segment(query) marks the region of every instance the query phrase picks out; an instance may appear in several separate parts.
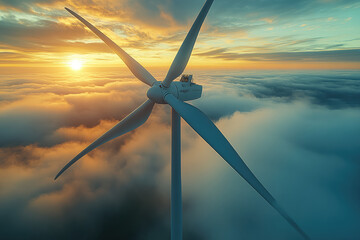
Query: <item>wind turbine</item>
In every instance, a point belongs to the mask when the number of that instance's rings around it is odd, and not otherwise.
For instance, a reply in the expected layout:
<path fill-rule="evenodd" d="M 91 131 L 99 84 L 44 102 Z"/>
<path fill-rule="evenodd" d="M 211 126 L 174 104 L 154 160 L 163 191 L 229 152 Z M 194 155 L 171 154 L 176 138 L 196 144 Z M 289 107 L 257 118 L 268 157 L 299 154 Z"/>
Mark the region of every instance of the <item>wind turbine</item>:
<path fill-rule="evenodd" d="M 107 132 L 92 143 L 65 165 L 56 176 L 55 180 L 67 169 L 82 157 L 97 147 L 111 140 L 137 128 L 146 122 L 152 111 L 154 104 L 169 104 L 172 108 L 172 133 L 171 156 L 171 240 L 182 240 L 182 203 L 181 182 L 180 117 L 184 119 L 216 152 L 237 172 L 296 230 L 306 239 L 309 239 L 305 233 L 287 213 L 279 206 L 277 202 L 250 170 L 218 128 L 214 124 L 205 114 L 195 107 L 184 102 L 185 101 L 201 98 L 202 86 L 191 82 L 191 76 L 183 75 L 180 81 L 172 81 L 182 74 L 188 62 L 197 37 L 203 22 L 214 0 L 207 0 L 201 10 L 176 55 L 165 78 L 162 82 L 158 81 L 141 65 L 116 44 L 95 27 L 70 9 L 64 8 L 70 13 L 84 24 L 109 46 L 124 62 L 133 74 L 141 81 L 150 86 L 147 92 L 148 99 L 141 105 Z"/>

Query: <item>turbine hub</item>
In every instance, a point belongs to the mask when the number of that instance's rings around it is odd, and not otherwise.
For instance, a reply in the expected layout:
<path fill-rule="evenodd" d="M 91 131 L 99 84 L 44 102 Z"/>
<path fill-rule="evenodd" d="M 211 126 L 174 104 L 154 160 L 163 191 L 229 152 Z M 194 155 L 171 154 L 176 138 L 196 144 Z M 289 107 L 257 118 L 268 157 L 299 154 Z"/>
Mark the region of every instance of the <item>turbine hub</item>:
<path fill-rule="evenodd" d="M 167 92 L 168 88 L 166 88 L 161 84 L 162 83 L 158 81 L 153 84 L 153 86 L 149 89 L 148 89 L 147 93 L 147 97 L 154 102 L 160 104 L 165 104 L 164 97 L 168 91 Z"/>

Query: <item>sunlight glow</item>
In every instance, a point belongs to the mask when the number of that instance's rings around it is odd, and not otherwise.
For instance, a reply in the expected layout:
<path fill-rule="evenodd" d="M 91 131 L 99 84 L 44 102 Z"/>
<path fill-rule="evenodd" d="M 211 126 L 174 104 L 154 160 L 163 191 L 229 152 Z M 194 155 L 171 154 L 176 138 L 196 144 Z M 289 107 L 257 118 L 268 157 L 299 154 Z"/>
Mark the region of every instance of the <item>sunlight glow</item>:
<path fill-rule="evenodd" d="M 76 71 L 81 69 L 82 67 L 82 62 L 80 60 L 76 59 L 72 60 L 69 62 L 70 67 L 74 70 Z"/>

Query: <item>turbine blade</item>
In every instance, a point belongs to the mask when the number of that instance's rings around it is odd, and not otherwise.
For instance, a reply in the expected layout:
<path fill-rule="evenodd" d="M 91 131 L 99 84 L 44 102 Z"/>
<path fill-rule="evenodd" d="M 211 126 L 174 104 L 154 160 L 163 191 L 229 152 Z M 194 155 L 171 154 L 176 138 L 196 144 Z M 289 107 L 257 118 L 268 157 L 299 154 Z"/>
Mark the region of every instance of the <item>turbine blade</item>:
<path fill-rule="evenodd" d="M 96 140 L 76 156 L 67 164 L 64 166 L 56 176 L 54 180 L 55 180 L 66 170 L 78 160 L 85 155 L 97 147 L 111 140 L 124 134 L 137 128 L 146 122 L 152 111 L 154 104 L 151 100 L 147 100 L 140 106 L 131 113 L 103 135 Z"/>
<path fill-rule="evenodd" d="M 309 239 L 305 233 L 287 213 L 280 207 L 276 201 L 255 176 L 240 157 L 225 137 L 208 117 L 198 109 L 193 106 L 179 100 L 171 94 L 165 95 L 165 101 L 177 112 L 221 157 L 245 179 L 267 202 L 285 218 L 287 222 L 299 232 L 305 239 Z"/>
<path fill-rule="evenodd" d="M 69 9 L 65 7 L 66 10 L 79 20 L 85 25 L 101 39 L 120 57 L 130 70 L 135 76 L 136 77 L 143 82 L 148 85 L 151 86 L 156 82 L 156 79 L 141 65 L 121 48 L 115 43 L 95 27 L 80 16 L 76 13 Z"/>
<path fill-rule="evenodd" d="M 188 62 L 190 57 L 197 37 L 203 22 L 214 0 L 207 0 L 196 19 L 186 37 L 176 55 L 165 78 L 162 83 L 165 87 L 169 87 L 172 81 L 176 78 L 182 74 Z"/>

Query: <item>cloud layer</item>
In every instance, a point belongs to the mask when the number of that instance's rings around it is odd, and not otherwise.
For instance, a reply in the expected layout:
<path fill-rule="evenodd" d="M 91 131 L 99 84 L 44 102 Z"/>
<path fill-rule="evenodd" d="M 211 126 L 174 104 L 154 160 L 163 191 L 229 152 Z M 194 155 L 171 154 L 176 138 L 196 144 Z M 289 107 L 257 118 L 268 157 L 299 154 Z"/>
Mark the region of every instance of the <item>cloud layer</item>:
<path fill-rule="evenodd" d="M 170 108 L 158 104 L 147 123 L 138 129 L 102 146 L 79 161 L 54 183 L 53 178 L 60 168 L 91 142 L 144 101 L 147 88 L 125 72 L 109 69 L 88 72 L 86 76 L 24 72 L 22 78 L 11 74 L 2 76 L 0 96 L 0 213 L 0 230 L 5 239 L 62 239 L 67 238 L 90 239 L 164 239 L 169 238 Z M 357 239 L 360 235 L 358 228 L 359 216 L 359 141 L 359 73 L 354 71 L 312 72 L 241 71 L 233 72 L 206 72 L 196 71 L 196 82 L 204 85 L 203 97 L 192 103 L 212 118 L 252 170 L 287 211 L 311 237 L 318 239 Z M 184 239 L 301 239 L 293 229 L 184 122 L 182 135 L 184 210 Z M 165 72 L 154 72 L 155 77 L 163 76 Z"/>

